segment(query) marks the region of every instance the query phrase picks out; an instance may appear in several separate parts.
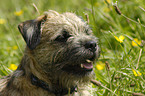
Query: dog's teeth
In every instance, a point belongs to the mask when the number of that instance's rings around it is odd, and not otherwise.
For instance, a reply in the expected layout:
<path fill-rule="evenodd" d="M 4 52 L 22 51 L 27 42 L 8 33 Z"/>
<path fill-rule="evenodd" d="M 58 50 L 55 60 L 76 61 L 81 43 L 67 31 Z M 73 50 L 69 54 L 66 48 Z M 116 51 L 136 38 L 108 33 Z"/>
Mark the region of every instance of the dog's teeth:
<path fill-rule="evenodd" d="M 83 64 L 81 64 L 81 68 L 83 68 Z"/>
<path fill-rule="evenodd" d="M 87 59 L 86 61 L 89 63 L 91 63 L 91 61 Z"/>

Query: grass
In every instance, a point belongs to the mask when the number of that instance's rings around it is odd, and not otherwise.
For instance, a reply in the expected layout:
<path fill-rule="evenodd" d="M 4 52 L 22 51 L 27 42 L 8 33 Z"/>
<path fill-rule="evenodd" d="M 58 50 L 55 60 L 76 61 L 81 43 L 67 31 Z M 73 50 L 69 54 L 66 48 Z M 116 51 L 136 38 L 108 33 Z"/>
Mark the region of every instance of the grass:
<path fill-rule="evenodd" d="M 75 12 L 77 15 L 82 16 L 86 21 L 86 13 L 89 17 L 89 24 L 92 28 L 94 33 L 99 39 L 100 45 L 102 51 L 98 63 L 96 60 L 96 65 L 94 65 L 96 76 L 96 80 L 100 82 L 100 86 L 92 85 L 95 92 L 93 92 L 94 96 L 123 96 L 134 95 L 145 94 L 145 74 L 144 70 L 145 66 L 145 46 L 144 48 L 145 40 L 145 6 L 144 8 L 145 3 L 144 0 L 118 0 L 117 5 L 115 4 L 117 0 L 4 0 L 0 2 L 0 67 L 0 77 L 10 74 L 14 69 L 10 67 L 13 64 L 18 65 L 23 55 L 23 51 L 25 47 L 25 43 L 17 29 L 17 25 L 21 22 L 32 19 L 36 18 L 39 14 L 43 14 L 43 12 L 49 10 L 47 9 L 55 10 L 61 13 L 66 11 Z M 33 2 L 37 7 L 40 13 L 38 13 L 33 5 Z M 14 12 L 18 12 L 17 14 Z"/>

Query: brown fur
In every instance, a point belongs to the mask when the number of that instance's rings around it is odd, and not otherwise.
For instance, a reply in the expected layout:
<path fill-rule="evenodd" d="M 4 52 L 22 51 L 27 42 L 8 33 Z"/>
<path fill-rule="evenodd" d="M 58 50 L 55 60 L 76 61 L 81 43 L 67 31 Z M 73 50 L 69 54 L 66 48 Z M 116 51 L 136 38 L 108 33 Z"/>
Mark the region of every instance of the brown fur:
<path fill-rule="evenodd" d="M 54 96 L 56 95 L 52 92 L 47 91 L 40 87 L 33 85 L 30 78 L 31 74 L 33 74 L 39 79 L 44 81 L 49 85 L 49 89 L 53 91 L 54 90 L 58 90 L 62 88 L 69 88 L 75 85 L 77 85 L 78 89 L 78 92 L 74 92 L 70 95 L 80 95 L 84 96 L 83 91 L 80 90 L 85 87 L 88 83 L 94 76 L 94 75 L 93 71 L 86 72 L 86 73 L 82 71 L 80 73 L 79 70 L 75 69 L 77 71 L 68 72 L 64 71 L 63 68 L 67 68 L 67 66 L 79 66 L 76 64 L 80 64 L 87 59 L 90 59 L 91 57 L 98 58 L 99 53 L 99 49 L 98 45 L 94 47 L 97 49 L 94 53 L 89 50 L 89 48 L 84 48 L 84 45 L 89 41 L 95 41 L 97 45 L 97 38 L 91 34 L 91 30 L 88 25 L 84 21 L 74 14 L 72 13 L 66 13 L 60 14 L 54 11 L 50 10 L 43 15 L 34 20 L 37 22 L 41 22 L 41 27 L 40 32 L 41 30 L 40 42 L 36 42 L 39 43 L 33 46 L 29 45 L 27 40 L 32 38 L 33 33 L 29 33 L 25 34 L 24 35 L 23 28 L 28 28 L 26 31 L 32 30 L 30 31 L 34 31 L 33 26 L 27 24 L 30 22 L 22 23 L 19 26 L 20 31 L 24 38 L 24 40 L 26 36 L 26 43 L 28 44 L 25 50 L 24 55 L 19 66 L 17 70 L 15 71 L 10 75 L 2 79 L 0 79 L 0 96 Z M 65 29 L 71 36 L 66 40 L 68 41 L 63 42 L 57 41 L 56 38 L 60 35 L 62 35 L 62 30 L 64 30 Z M 93 57 L 92 54 L 96 54 Z M 92 59 L 93 62 L 96 59 Z M 30 27 L 33 29 L 28 29 Z M 87 96 L 87 93 L 84 94 Z M 63 39 L 58 38 L 61 40 Z M 32 46 L 32 50 L 31 47 Z"/>

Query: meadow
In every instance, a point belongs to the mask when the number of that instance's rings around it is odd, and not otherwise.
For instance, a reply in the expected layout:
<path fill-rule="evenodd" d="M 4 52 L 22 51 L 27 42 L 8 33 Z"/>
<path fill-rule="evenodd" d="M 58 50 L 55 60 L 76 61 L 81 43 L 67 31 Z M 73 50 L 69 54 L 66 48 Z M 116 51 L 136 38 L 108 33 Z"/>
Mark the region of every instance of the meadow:
<path fill-rule="evenodd" d="M 96 76 L 95 80 L 98 81 L 97 84 L 90 84 L 93 88 L 90 90 L 94 96 L 144 96 L 145 92 L 145 70 L 144 72 L 145 64 L 145 5 L 145 0 L 118 0 L 116 3 L 116 0 L 0 0 L 0 77 L 5 76 L 9 74 L 16 69 L 23 55 L 23 52 L 25 48 L 25 43 L 17 28 L 18 24 L 26 20 L 34 19 L 40 15 L 42 15 L 44 11 L 51 10 L 55 10 L 61 13 L 68 11 L 73 12 L 80 16 L 85 20 L 89 22 L 89 24 L 92 29 L 95 36 L 99 38 L 99 43 L 101 50 L 101 54 L 99 60 L 94 64 L 94 69 Z"/>

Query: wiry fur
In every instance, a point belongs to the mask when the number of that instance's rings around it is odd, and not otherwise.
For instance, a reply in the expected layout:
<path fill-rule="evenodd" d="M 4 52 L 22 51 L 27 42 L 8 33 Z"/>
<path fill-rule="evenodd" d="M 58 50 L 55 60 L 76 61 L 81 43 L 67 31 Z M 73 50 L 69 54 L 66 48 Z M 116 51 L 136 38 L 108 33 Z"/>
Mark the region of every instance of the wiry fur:
<path fill-rule="evenodd" d="M 0 96 L 55 96 L 54 94 L 34 85 L 31 84 L 30 75 L 33 74 L 39 78 L 39 79 L 44 81 L 49 85 L 49 89 L 53 91 L 54 90 L 58 90 L 62 88 L 69 88 L 75 85 L 77 85 L 78 86 L 78 92 L 80 92 L 79 89 L 80 86 L 84 86 L 84 84 L 86 84 L 92 79 L 94 75 L 93 71 L 92 71 L 85 73 L 77 71 L 79 72 L 77 73 L 67 72 L 62 69 L 69 65 L 73 66 L 74 65 L 80 64 L 87 59 L 91 58 L 93 53 L 89 50 L 84 47 L 85 42 L 89 41 L 93 41 L 97 42 L 97 41 L 96 37 L 91 35 L 91 30 L 88 25 L 84 21 L 74 14 L 72 13 L 68 13 L 60 14 L 54 11 L 49 11 L 44 14 L 47 16 L 46 21 L 41 23 L 41 39 L 39 44 L 32 51 L 30 48 L 26 47 L 24 54 L 24 55 L 19 66 L 17 70 L 9 76 L 5 78 L 0 80 Z M 71 35 L 65 43 L 56 41 L 54 40 L 60 35 L 62 35 L 63 30 L 69 32 L 70 36 Z M 95 58 L 98 58 L 99 53 L 99 49 L 97 45 L 95 53 Z M 78 95 L 77 91 L 74 93 L 70 95 Z M 29 40 L 32 36 L 28 36 Z"/>

